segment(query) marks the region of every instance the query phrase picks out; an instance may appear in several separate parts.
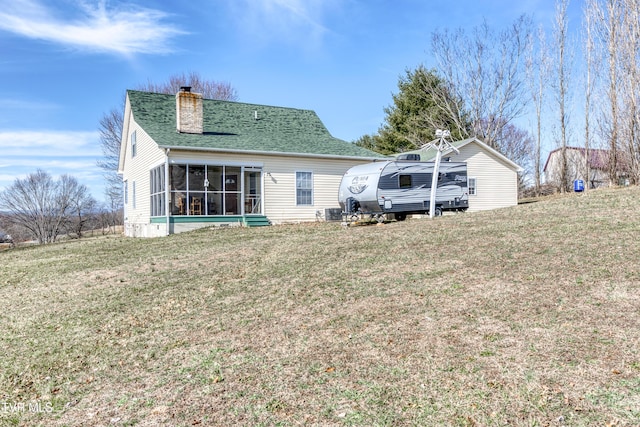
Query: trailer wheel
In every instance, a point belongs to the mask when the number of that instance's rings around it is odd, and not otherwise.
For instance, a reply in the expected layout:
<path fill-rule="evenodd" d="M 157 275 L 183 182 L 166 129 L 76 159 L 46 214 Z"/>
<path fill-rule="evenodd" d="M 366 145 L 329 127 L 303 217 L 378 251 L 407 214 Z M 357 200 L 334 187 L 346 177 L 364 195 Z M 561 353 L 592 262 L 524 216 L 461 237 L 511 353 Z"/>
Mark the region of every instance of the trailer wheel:
<path fill-rule="evenodd" d="M 437 217 L 442 216 L 442 208 L 440 207 L 435 207 L 434 213 L 434 217 L 435 216 Z"/>
<path fill-rule="evenodd" d="M 395 215 L 395 219 L 398 221 L 403 221 L 405 220 L 407 216 L 406 213 L 396 213 Z"/>

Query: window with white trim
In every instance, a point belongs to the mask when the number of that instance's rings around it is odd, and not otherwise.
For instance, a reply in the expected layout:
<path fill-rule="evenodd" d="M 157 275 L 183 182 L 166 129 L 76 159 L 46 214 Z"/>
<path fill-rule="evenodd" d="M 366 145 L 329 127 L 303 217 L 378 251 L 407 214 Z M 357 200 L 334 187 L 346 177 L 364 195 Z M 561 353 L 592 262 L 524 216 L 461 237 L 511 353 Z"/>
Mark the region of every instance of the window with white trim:
<path fill-rule="evenodd" d="M 473 196 L 477 195 L 477 180 L 476 178 L 468 177 L 467 181 L 468 185 L 468 194 Z"/>
<path fill-rule="evenodd" d="M 165 172 L 165 166 L 164 164 L 150 170 L 150 186 L 151 194 L 150 196 L 151 216 L 164 216 L 165 214 Z"/>
<path fill-rule="evenodd" d="M 135 129 L 131 134 L 131 139 L 130 137 L 131 143 L 131 154 L 132 158 L 136 156 L 137 154 L 137 135 Z"/>
<path fill-rule="evenodd" d="M 296 205 L 303 206 L 313 205 L 313 176 L 312 172 L 296 172 Z"/>

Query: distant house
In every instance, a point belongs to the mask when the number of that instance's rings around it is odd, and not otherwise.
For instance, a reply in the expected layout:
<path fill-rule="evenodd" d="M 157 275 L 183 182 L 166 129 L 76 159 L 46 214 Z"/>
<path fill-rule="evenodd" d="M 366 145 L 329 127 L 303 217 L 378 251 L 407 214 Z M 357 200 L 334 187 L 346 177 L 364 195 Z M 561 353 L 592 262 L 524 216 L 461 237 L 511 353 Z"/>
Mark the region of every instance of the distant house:
<path fill-rule="evenodd" d="M 610 181 L 608 168 L 609 164 L 609 150 L 599 149 L 589 149 L 589 177 L 586 176 L 586 156 L 587 150 L 583 147 L 566 147 L 567 167 L 567 181 L 570 185 L 574 180 L 580 180 L 584 181 L 588 188 L 596 188 L 605 186 L 609 186 Z M 562 156 L 562 149 L 558 148 L 550 152 L 543 170 L 546 183 L 560 187 L 560 176 Z M 619 165 L 619 178 L 622 184 L 627 176 L 626 169 L 627 171 L 626 163 L 621 159 Z"/>
<path fill-rule="evenodd" d="M 206 99 L 184 87 L 177 95 L 172 95 L 135 91 L 127 91 L 118 173 L 122 176 L 124 187 L 125 235 L 153 237 L 214 225 L 262 225 L 272 223 L 314 221 L 325 216 L 329 209 L 338 208 L 338 187 L 344 172 L 351 167 L 383 156 L 333 137 L 313 111 Z"/>
<path fill-rule="evenodd" d="M 451 149 L 443 153 L 443 161 L 466 162 L 467 166 L 469 195 L 469 211 L 476 211 L 487 210 L 517 205 L 518 201 L 518 172 L 521 171 L 521 167 L 481 141 L 476 138 L 469 138 L 464 140 L 452 142 L 452 145 L 458 149 L 458 153 Z M 436 152 L 433 148 L 427 150 L 416 150 L 395 155 L 405 157 L 412 154 L 419 155 L 421 161 L 435 161 Z"/>

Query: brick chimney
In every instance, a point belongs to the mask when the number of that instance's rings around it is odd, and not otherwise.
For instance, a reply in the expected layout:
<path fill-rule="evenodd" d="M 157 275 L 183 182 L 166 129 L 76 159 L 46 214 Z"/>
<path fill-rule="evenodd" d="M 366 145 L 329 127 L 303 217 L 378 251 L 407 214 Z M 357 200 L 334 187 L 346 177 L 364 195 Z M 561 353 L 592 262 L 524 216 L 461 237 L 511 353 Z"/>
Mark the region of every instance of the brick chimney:
<path fill-rule="evenodd" d="M 191 92 L 191 87 L 184 85 L 176 95 L 176 115 L 177 131 L 181 133 L 199 134 L 203 134 L 203 103 L 201 94 Z"/>

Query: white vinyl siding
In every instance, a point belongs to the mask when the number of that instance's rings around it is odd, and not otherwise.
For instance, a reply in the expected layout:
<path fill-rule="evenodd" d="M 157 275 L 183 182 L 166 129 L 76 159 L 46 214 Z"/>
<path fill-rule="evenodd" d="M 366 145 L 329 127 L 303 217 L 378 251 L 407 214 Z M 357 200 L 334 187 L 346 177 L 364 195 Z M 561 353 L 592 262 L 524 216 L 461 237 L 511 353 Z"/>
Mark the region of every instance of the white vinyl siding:
<path fill-rule="evenodd" d="M 517 172 L 510 166 L 475 143 L 470 143 L 460 148 L 460 153 L 451 155 L 451 161 L 467 162 L 468 177 L 475 178 L 476 195 L 469 198 L 469 211 L 476 211 L 493 209 L 517 205 Z"/>
<path fill-rule="evenodd" d="M 325 208 L 339 208 L 338 197 L 339 186 L 343 175 L 349 168 L 358 164 L 369 163 L 370 160 L 298 157 L 220 153 L 199 153 L 171 151 L 170 156 L 170 164 L 214 164 L 254 166 L 262 168 L 263 190 L 263 214 L 269 218 L 273 223 L 281 223 L 311 221 L 316 221 L 318 210 L 323 216 Z M 313 173 L 313 205 L 296 205 L 296 171 L 308 171 Z"/>
<path fill-rule="evenodd" d="M 128 196 L 125 202 L 125 227 L 138 228 L 146 226 L 150 222 L 151 206 L 150 171 L 164 162 L 165 153 L 131 117 L 129 116 L 127 146 L 123 147 L 125 154 L 122 176 L 123 180 L 128 182 Z M 134 158 L 131 139 L 135 133 L 136 155 Z M 139 235 L 132 232 L 127 235 Z M 135 191 L 133 187 L 135 182 Z"/>

